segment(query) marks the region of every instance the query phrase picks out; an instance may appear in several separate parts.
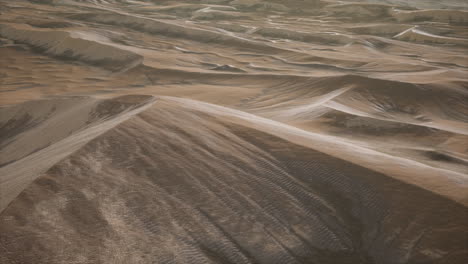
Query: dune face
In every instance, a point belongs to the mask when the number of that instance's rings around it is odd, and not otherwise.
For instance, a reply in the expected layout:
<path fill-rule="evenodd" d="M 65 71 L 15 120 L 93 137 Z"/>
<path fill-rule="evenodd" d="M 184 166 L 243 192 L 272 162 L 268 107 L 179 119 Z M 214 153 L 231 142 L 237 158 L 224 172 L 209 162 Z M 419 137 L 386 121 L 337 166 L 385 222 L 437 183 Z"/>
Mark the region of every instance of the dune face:
<path fill-rule="evenodd" d="M 345 1 L 323 0 L 234 0 L 158 1 L 102 0 L 0 0 L 0 263 L 374 263 L 378 264 L 429 263 L 460 264 L 468 262 L 468 7 L 465 1 L 410 1 L 388 0 Z"/>
<path fill-rule="evenodd" d="M 466 207 L 427 191 L 317 151 L 297 145 L 250 127 L 252 121 L 236 113 L 217 113 L 217 108 L 207 111 L 191 108 L 189 103 L 160 98 L 150 108 L 135 115 L 94 139 L 72 155 L 57 163 L 23 192 L 2 214 L 2 231 L 4 241 L 19 238 L 15 244 L 31 249 L 17 258 L 22 263 L 34 258 L 37 263 L 74 263 L 79 258 L 84 262 L 136 263 L 153 259 L 186 263 L 216 263 L 220 262 L 241 263 L 261 262 L 268 263 L 400 263 L 434 259 L 433 254 L 442 254 L 446 263 L 462 261 L 464 252 Z M 6 259 L 16 257 L 14 245 L 7 244 Z M 41 235 L 42 230 L 54 230 L 57 235 Z M 237 121 L 225 121 L 237 116 Z"/>

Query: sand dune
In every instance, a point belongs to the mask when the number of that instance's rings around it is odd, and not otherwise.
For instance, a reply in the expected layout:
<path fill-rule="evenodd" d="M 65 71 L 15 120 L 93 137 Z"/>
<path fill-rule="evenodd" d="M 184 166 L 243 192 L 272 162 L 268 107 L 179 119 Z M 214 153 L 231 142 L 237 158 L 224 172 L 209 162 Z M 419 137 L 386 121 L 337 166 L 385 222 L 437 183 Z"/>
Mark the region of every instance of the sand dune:
<path fill-rule="evenodd" d="M 268 46 L 257 44 L 255 42 L 244 39 L 222 34 L 212 31 L 179 25 L 174 23 L 166 22 L 153 19 L 116 13 L 105 14 L 97 13 L 95 14 L 92 13 L 88 14 L 80 14 L 71 16 L 72 19 L 84 20 L 108 24 L 127 27 L 149 33 L 154 34 L 159 34 L 177 38 L 186 38 L 202 42 L 206 42 L 225 43 L 230 45 L 248 48 L 255 50 L 262 49 L 268 49 Z"/>
<path fill-rule="evenodd" d="M 388 20 L 391 14 L 390 13 L 392 6 L 383 4 L 361 3 L 341 3 L 343 4 L 330 5 L 325 8 L 335 15 L 340 16 L 351 17 L 356 20 L 365 21 Z"/>
<path fill-rule="evenodd" d="M 411 28 L 401 33 L 396 35 L 394 38 L 401 40 L 411 41 L 425 43 L 432 43 L 449 44 L 453 44 L 466 46 L 468 45 L 468 41 L 464 39 L 455 38 L 439 36 L 420 30 L 416 28 Z"/>
<path fill-rule="evenodd" d="M 61 99 L 29 102 L 24 104 L 1 110 L 2 118 L 0 125 L 2 129 L 2 148 L 0 154 L 1 167 L 0 172 L 2 176 L 0 180 L 0 210 L 4 209 L 22 190 L 52 165 L 80 148 L 86 143 L 141 109 L 152 98 L 145 96 L 125 96 L 110 100 L 97 100 L 86 98 Z"/>
<path fill-rule="evenodd" d="M 392 14 L 399 22 L 418 21 L 427 21 L 441 22 L 453 24 L 468 24 L 468 11 L 462 10 L 428 10 L 406 11 L 402 11 L 398 10 L 393 12 Z"/>
<path fill-rule="evenodd" d="M 382 263 L 405 263 L 417 259 L 436 260 L 450 262 L 463 260 L 463 255 L 456 250 L 438 257 L 432 248 L 463 250 L 465 207 L 431 193 L 314 150 L 300 146 L 242 124 L 250 120 L 236 121 L 226 117 L 219 109 L 204 104 L 205 112 L 179 100 L 158 98 L 151 108 L 131 117 L 88 143 L 66 159 L 59 162 L 25 190 L 2 214 L 1 220 L 2 241 L 20 237 L 21 243 L 4 245 L 4 260 L 15 259 L 26 262 L 33 258 L 37 263 L 64 262 L 136 262 L 151 258 L 177 261 L 250 263 L 255 260 L 267 263 L 320 261 L 320 263 L 366 263 L 372 260 Z M 32 248 L 26 253 L 15 255 L 19 244 Z M 51 229 L 56 231 L 45 235 L 36 235 L 35 230 Z M 395 230 L 401 230 L 397 236 L 389 240 Z M 450 223 L 441 211 L 451 215 Z M 32 206 L 33 210 L 23 209 Z"/>
<path fill-rule="evenodd" d="M 454 83 L 424 84 L 415 84 L 368 78 L 350 75 L 333 77 L 311 78 L 306 82 L 302 82 L 298 85 L 285 85 L 274 89 L 248 102 L 254 110 L 266 113 L 274 112 L 270 118 L 281 117 L 287 119 L 299 114 L 307 120 L 307 111 L 319 111 L 324 106 L 349 113 L 354 115 L 372 117 L 376 119 L 421 125 L 464 134 L 467 129 L 466 125 L 467 107 L 466 102 L 467 96 L 463 88 Z M 419 98 L 416 105 L 412 98 Z M 446 126 L 450 122 L 451 126 Z"/>
<path fill-rule="evenodd" d="M 85 33 L 77 32 L 70 33 L 61 31 L 55 31 L 40 29 L 35 29 L 25 26 L 12 25 L 8 24 L 3 24 L 0 29 L 0 35 L 20 43 L 24 43 L 29 45 L 44 52 L 49 55 L 60 57 L 66 59 L 73 59 L 96 64 L 114 70 L 118 70 L 128 66 L 137 64 L 141 62 L 142 57 L 130 52 L 103 43 L 106 39 L 102 37 L 97 37 Z"/>
<path fill-rule="evenodd" d="M 352 263 L 400 264 L 407 263 L 465 264 L 468 259 L 467 233 L 468 227 L 468 61 L 467 4 L 460 0 L 367 0 L 363 1 L 307 0 L 180 0 L 149 1 L 135 0 L 0 0 L 0 263 Z"/>

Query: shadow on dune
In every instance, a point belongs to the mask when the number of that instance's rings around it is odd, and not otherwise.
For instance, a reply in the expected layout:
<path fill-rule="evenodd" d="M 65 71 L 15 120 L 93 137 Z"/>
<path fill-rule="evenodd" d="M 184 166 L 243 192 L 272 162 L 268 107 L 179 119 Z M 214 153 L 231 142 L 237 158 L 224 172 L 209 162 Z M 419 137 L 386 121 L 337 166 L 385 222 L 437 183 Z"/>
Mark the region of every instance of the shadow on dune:
<path fill-rule="evenodd" d="M 466 256 L 466 207 L 419 188 L 314 150 L 300 146 L 225 118 L 221 114 L 194 109 L 179 102 L 160 98 L 148 109 L 135 115 L 92 140 L 70 156 L 59 162 L 36 180 L 10 204 L 0 217 L 1 249 L 2 262 L 69 263 L 149 263 L 153 260 L 170 263 L 431 263 L 462 263 Z M 115 109 L 112 104 L 100 113 Z"/>

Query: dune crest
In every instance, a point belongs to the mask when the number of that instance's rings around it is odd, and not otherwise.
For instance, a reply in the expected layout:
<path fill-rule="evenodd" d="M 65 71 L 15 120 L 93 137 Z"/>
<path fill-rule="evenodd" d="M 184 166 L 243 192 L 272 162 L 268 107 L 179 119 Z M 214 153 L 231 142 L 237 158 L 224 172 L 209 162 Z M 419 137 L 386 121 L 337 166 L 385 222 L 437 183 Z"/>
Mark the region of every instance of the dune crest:
<path fill-rule="evenodd" d="M 161 260 L 174 258 L 173 251 L 177 247 L 176 262 L 190 261 L 252 263 L 254 259 L 263 262 L 271 262 L 279 258 L 290 263 L 317 261 L 324 263 L 371 263 L 371 259 L 380 263 L 406 263 L 416 259 L 457 261 L 464 257 L 455 251 L 441 255 L 428 254 L 421 256 L 419 252 L 430 252 L 432 247 L 463 250 L 464 235 L 461 228 L 467 212 L 466 207 L 423 190 L 309 148 L 303 147 L 265 133 L 260 130 L 249 128 L 247 116 L 225 118 L 233 114 L 209 105 L 168 98 L 159 98 L 151 107 L 133 116 L 92 140 L 70 156 L 56 164 L 22 193 L 1 215 L 3 240 L 19 236 L 23 245 L 31 245 L 32 250 L 15 258 L 15 247 L 6 245 L 3 258 L 8 261 L 11 257 L 23 261 L 39 255 L 45 256 L 35 259 L 37 263 L 75 261 L 78 255 L 71 253 L 79 249 L 85 261 L 135 262 L 149 256 Z M 24 234 L 34 234 L 34 230 L 48 229 L 51 224 L 56 231 L 45 236 L 34 236 L 26 241 Z M 412 218 L 410 228 L 397 220 L 401 218 Z M 451 219 L 449 227 L 440 212 L 450 213 Z M 395 239 L 387 240 L 394 230 L 401 230 Z M 22 209 L 32 202 L 34 210 L 30 211 Z M 30 219 L 29 224 L 22 223 L 20 219 Z M 156 251 L 153 244 L 161 245 Z M 97 234 L 103 240 L 95 240 Z"/>
<path fill-rule="evenodd" d="M 138 112 L 143 110 L 152 100 L 152 96 L 134 96 L 130 95 L 108 100 L 99 100 L 88 98 L 81 98 L 46 100 L 29 102 L 24 104 L 1 110 L 1 118 L 0 126 L 5 133 L 7 140 L 3 140 L 0 155 L 1 168 L 0 172 L 3 176 L 0 180 L 0 210 L 5 209 L 8 204 L 35 179 L 57 162 L 79 149 L 90 140 Z"/>
<path fill-rule="evenodd" d="M 0 35 L 7 38 L 21 43 L 25 43 L 50 55 L 60 57 L 66 59 L 72 59 L 99 65 L 112 70 L 118 70 L 140 63 L 143 58 L 137 54 L 115 47 L 111 45 L 107 45 L 98 39 L 94 39 L 93 35 L 89 35 L 79 32 L 72 32 L 56 31 L 40 29 L 34 29 L 30 27 L 11 24 L 5 24 L 0 26 Z"/>

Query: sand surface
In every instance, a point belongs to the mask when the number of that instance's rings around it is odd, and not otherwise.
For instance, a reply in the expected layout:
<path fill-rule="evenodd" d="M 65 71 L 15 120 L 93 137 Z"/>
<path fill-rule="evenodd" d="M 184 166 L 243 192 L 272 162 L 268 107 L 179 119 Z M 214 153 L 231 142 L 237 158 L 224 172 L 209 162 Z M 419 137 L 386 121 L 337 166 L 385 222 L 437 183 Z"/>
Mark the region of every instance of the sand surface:
<path fill-rule="evenodd" d="M 0 0 L 0 263 L 324 263 L 374 263 L 378 264 L 427 263 L 463 264 L 468 262 L 468 3 L 459 0 L 433 1 L 366 0 L 362 1 L 310 0 L 202 0 L 184 1 L 98 0 Z"/>

